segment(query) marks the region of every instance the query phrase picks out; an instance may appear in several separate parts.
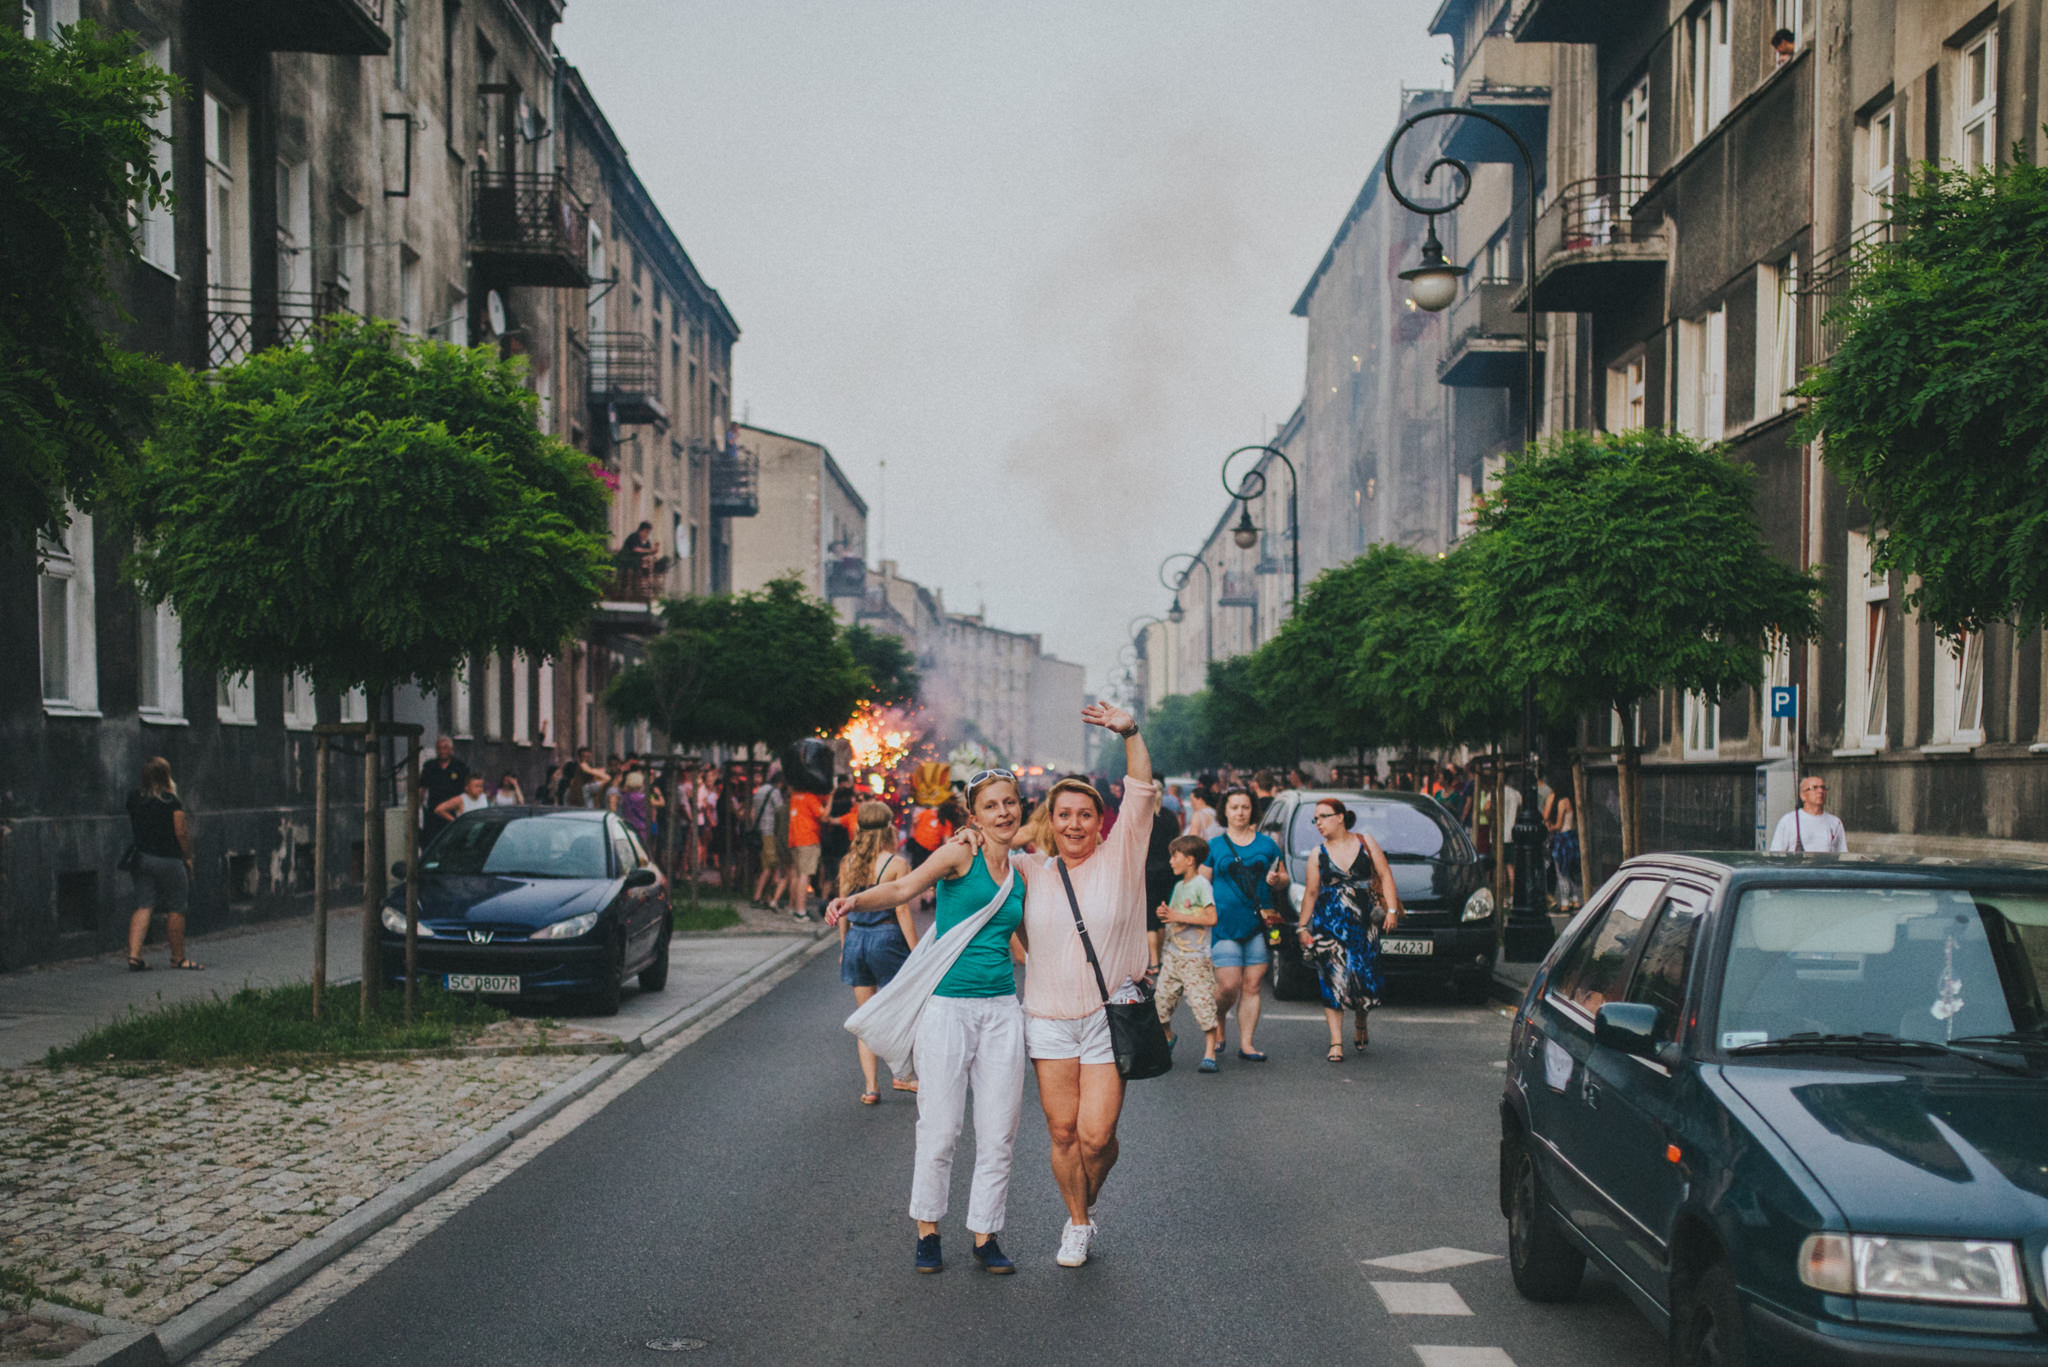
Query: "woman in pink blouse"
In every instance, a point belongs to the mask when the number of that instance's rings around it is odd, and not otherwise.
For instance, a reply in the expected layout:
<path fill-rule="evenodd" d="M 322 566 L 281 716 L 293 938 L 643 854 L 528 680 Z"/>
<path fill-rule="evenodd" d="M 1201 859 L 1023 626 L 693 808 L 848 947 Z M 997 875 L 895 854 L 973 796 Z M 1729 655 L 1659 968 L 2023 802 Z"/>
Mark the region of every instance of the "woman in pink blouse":
<path fill-rule="evenodd" d="M 1093 1207 L 1118 1153 L 1117 1129 L 1124 1083 L 1115 1066 L 1103 998 L 1075 925 L 1076 901 L 1110 992 L 1148 975 L 1144 867 L 1150 832 L 1161 797 L 1147 749 L 1129 712 L 1096 702 L 1083 709 L 1083 719 L 1124 736 L 1127 772 L 1123 805 L 1111 836 L 1102 836 L 1104 804 L 1099 792 L 1082 779 L 1062 779 L 1047 796 L 1054 858 L 1020 862 L 1026 881 L 1024 937 L 1029 949 L 1024 999 L 1027 1045 L 1049 1131 L 1052 1169 L 1068 1212 L 1057 1261 L 1063 1266 L 1083 1266 L 1095 1231 Z"/>

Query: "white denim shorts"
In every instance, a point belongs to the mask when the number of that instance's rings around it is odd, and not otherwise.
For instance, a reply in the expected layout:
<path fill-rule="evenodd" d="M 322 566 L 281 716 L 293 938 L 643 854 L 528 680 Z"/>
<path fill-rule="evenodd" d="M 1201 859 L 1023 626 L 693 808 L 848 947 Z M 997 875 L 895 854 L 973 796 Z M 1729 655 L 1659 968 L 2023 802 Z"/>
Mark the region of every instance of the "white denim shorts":
<path fill-rule="evenodd" d="M 1084 1064 L 1113 1064 L 1115 1059 L 1112 1039 L 1106 1014 L 1099 1010 L 1079 1019 L 1056 1019 L 1026 1015 L 1026 1043 L 1028 1056 L 1033 1059 L 1064 1059 L 1077 1058 Z"/>

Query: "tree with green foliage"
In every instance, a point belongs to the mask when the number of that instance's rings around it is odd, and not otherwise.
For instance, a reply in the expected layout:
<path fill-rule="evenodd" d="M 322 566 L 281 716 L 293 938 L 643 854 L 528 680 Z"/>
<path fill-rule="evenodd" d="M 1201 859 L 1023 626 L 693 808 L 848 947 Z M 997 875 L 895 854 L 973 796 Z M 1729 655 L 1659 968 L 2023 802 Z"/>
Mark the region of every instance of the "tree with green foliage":
<path fill-rule="evenodd" d="M 1462 592 L 1474 629 L 1495 639 L 1508 677 L 1533 679 L 1553 712 L 1619 712 L 1625 738 L 1620 769 L 1624 858 L 1639 849 L 1634 713 L 1641 700 L 1671 686 L 1714 700 L 1760 681 L 1764 653 L 1775 638 L 1812 640 L 1820 631 L 1817 577 L 1772 557 L 1763 541 L 1753 504 L 1753 473 L 1714 448 L 1679 433 L 1632 431 L 1610 435 L 1564 432 L 1509 464 L 1482 511 Z"/>
<path fill-rule="evenodd" d="M 138 542 L 128 569 L 148 601 L 169 600 L 178 613 L 186 653 L 226 671 L 300 672 L 322 689 L 365 688 L 373 698 L 390 686 L 414 681 L 429 689 L 479 655 L 513 651 L 549 657 L 582 629 L 609 576 L 607 495 L 585 455 L 537 429 L 538 397 L 524 386 L 522 368 L 483 351 L 405 337 L 388 322 L 334 320 L 303 347 L 267 349 L 205 378 L 179 373 L 159 405 L 159 426 L 124 498 Z"/>
<path fill-rule="evenodd" d="M 1303 592 L 1295 613 L 1252 655 L 1211 664 L 1209 678 L 1213 726 L 1220 746 L 1233 763 L 1254 764 L 1292 763 L 1303 755 L 1349 755 L 1383 743 L 1387 737 L 1376 716 L 1360 706 L 1350 682 L 1371 580 L 1359 560 L 1325 570 Z"/>
<path fill-rule="evenodd" d="M 617 674 L 606 691 L 605 706 L 621 721 L 647 720 L 680 746 L 764 743 L 774 750 L 802 737 L 834 733 L 844 726 L 871 688 L 871 679 L 856 660 L 828 604 L 805 594 L 798 581 L 785 576 L 754 592 L 672 600 L 663 606 L 663 632 L 648 643 L 643 659 Z"/>
<path fill-rule="evenodd" d="M 867 699 L 882 707 L 913 708 L 917 705 L 921 683 L 914 655 L 897 637 L 854 623 L 844 629 L 844 640 L 856 663 L 870 680 Z"/>
<path fill-rule="evenodd" d="M 1241 766 L 1289 765 L 1304 752 L 1321 753 L 1328 736 L 1323 726 L 1302 707 L 1299 696 L 1288 694 L 1276 680 L 1274 645 L 1277 636 L 1254 653 L 1208 662 L 1205 709 L 1206 729 L 1215 758 Z"/>
<path fill-rule="evenodd" d="M 105 479 L 132 466 L 149 416 L 149 399 L 164 384 L 164 366 L 115 346 L 102 327 L 115 311 L 107 267 L 119 257 L 136 255 L 136 237 L 129 216 L 137 206 L 164 207 L 171 199 L 155 156 L 164 139 L 151 122 L 182 87 L 138 54 L 132 42 L 81 23 L 45 43 L 24 38 L 19 21 L 0 27 L 0 277 L 10 284 L 0 292 L 0 542 L 23 543 L 37 531 L 56 532 L 67 521 L 67 504 L 91 511 Z"/>
<path fill-rule="evenodd" d="M 2048 621 L 2048 167 L 2033 165 L 2016 147 L 2013 161 L 1973 172 L 1930 164 L 1911 177 L 1891 202 L 1891 242 L 1866 249 L 1851 286 L 1828 318 L 1843 336 L 1838 350 L 1799 387 L 1812 404 L 1800 424 L 1799 439 L 1820 442 L 1825 460 L 1870 514 L 1874 568 L 1906 576 L 1907 605 L 1951 638 L 2006 620 L 2024 629 Z"/>
<path fill-rule="evenodd" d="M 1343 568 L 1355 581 L 1352 657 L 1343 684 L 1351 709 L 1374 718 L 1379 733 L 1390 741 L 1433 750 L 1464 742 L 1493 742 L 1519 724 L 1519 685 L 1503 671 L 1492 641 L 1473 630 L 1464 605 L 1464 590 L 1474 568 L 1470 551 L 1463 547 L 1447 556 L 1429 556 L 1385 542 Z"/>
<path fill-rule="evenodd" d="M 1205 690 L 1191 694 L 1175 694 L 1164 697 L 1150 709 L 1144 721 L 1147 744 L 1156 772 L 1163 775 L 1193 773 L 1214 767 L 1219 759 L 1210 732 L 1208 712 L 1209 695 Z"/>

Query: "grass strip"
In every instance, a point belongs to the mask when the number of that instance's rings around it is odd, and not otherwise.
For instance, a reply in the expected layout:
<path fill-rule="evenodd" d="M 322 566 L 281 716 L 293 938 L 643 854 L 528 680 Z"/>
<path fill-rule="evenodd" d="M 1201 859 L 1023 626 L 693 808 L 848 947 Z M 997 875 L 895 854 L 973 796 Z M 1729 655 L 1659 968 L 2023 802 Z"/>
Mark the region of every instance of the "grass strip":
<path fill-rule="evenodd" d="M 183 1066 L 260 1061 L 277 1055 L 321 1055 L 344 1057 L 403 1050 L 447 1048 L 467 1043 L 488 1026 L 509 1017 L 502 1009 L 422 982 L 413 1024 L 403 1023 L 403 992 L 387 987 L 369 1021 L 361 1020 L 356 987 L 329 988 L 323 1020 L 313 1020 L 311 984 L 242 989 L 230 996 L 168 1004 L 149 1010 L 134 1010 L 125 1018 L 97 1028 L 71 1045 L 50 1050 L 48 1064 L 151 1061 Z"/>

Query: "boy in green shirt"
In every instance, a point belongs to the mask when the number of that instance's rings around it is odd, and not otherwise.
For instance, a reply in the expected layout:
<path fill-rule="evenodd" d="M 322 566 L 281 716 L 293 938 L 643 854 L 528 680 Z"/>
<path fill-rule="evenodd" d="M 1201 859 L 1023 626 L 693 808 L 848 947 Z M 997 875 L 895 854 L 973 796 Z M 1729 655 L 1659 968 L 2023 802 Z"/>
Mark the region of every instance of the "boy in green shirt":
<path fill-rule="evenodd" d="M 1171 869 L 1179 878 L 1168 901 L 1156 911 L 1164 927 L 1155 1005 L 1172 1042 L 1171 1018 L 1184 995 L 1205 1040 L 1205 1055 L 1197 1071 L 1217 1073 L 1216 1053 L 1224 1038 L 1215 1005 L 1215 978 L 1209 950 L 1210 929 L 1218 920 L 1211 884 L 1198 871 L 1208 852 L 1208 845 L 1196 836 L 1180 835 L 1169 844 Z"/>

